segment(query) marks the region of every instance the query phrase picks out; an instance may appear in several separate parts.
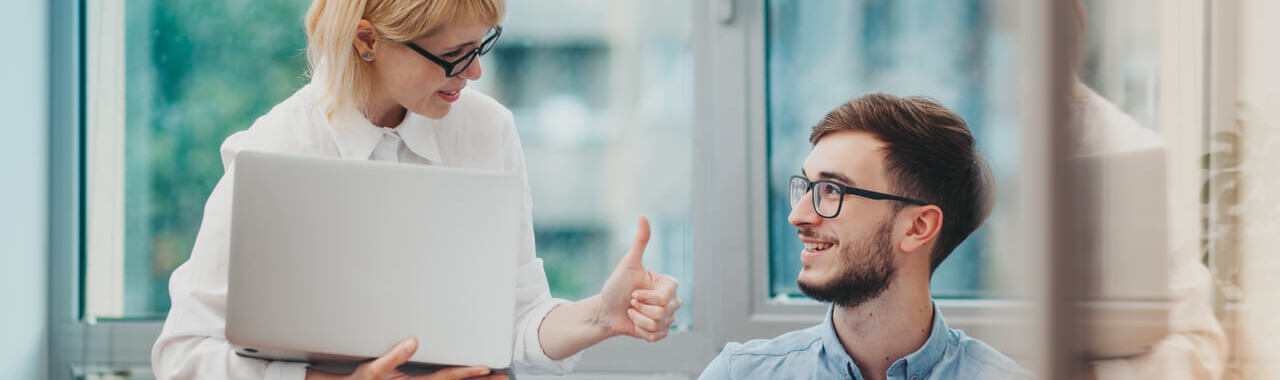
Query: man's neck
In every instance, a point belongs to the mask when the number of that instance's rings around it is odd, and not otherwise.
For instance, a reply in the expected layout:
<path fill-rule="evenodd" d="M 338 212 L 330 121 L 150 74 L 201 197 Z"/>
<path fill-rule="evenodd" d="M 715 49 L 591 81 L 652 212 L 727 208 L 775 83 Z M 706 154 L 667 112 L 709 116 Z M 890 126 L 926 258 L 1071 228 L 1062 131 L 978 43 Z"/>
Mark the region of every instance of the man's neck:
<path fill-rule="evenodd" d="M 835 307 L 833 314 L 833 323 L 838 337 L 842 345 L 861 371 L 864 378 L 870 380 L 884 379 L 889 366 L 899 359 L 920 349 L 928 339 L 932 330 L 933 307 L 926 279 L 923 286 L 902 283 L 902 277 L 897 277 L 881 295 L 854 307 Z"/>

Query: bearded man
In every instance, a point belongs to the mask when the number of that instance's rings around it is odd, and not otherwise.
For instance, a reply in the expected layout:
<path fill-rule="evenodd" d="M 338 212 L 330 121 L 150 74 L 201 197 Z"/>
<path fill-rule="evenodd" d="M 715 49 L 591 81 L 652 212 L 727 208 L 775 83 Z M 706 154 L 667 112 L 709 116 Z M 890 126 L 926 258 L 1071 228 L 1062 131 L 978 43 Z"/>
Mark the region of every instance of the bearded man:
<path fill-rule="evenodd" d="M 702 374 L 699 379 L 999 379 L 1028 377 L 1028 373 L 989 345 L 948 327 L 931 299 L 930 277 L 946 257 L 987 219 L 992 178 L 964 120 L 941 105 L 927 98 L 873 94 L 856 98 L 836 108 L 814 127 L 810 139 L 814 146 L 799 175 L 790 178 L 791 212 L 788 219 L 804 244 L 798 286 L 808 296 L 831 305 L 822 324 L 769 339 L 728 344 Z"/>

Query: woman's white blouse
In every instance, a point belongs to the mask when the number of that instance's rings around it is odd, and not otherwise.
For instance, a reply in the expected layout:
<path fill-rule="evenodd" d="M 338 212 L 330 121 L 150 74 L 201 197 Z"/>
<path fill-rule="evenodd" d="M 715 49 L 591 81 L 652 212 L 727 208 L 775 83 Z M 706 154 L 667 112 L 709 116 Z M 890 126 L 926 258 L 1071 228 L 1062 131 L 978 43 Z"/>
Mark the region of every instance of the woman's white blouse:
<path fill-rule="evenodd" d="M 158 379 L 303 379 L 305 366 L 297 363 L 271 362 L 237 356 L 224 336 L 231 204 L 234 160 L 239 151 L 258 150 L 293 154 L 338 157 L 355 160 L 371 160 L 517 172 L 524 180 L 521 241 L 518 256 L 515 329 L 513 365 L 522 370 L 557 373 L 568 372 L 580 355 L 554 362 L 542 350 L 537 334 L 541 321 L 554 306 L 565 301 L 551 298 L 541 259 L 535 257 L 529 192 L 522 149 L 510 111 L 487 95 L 466 89 L 445 118 L 434 120 L 410 112 L 397 128 L 378 128 L 353 109 L 341 110 L 329 122 L 318 103 L 315 85 L 307 85 L 262 116 L 247 130 L 230 135 L 221 146 L 221 156 L 225 173 L 212 192 L 205 207 L 203 219 L 190 258 L 173 272 L 170 281 L 171 310 L 152 352 L 152 365 Z"/>

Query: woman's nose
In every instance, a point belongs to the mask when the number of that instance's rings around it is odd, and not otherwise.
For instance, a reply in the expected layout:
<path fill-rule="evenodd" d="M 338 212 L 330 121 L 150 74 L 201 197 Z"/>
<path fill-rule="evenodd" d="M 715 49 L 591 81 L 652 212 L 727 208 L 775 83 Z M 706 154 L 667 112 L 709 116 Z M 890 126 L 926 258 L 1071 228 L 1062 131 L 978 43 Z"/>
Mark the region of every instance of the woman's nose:
<path fill-rule="evenodd" d="M 475 61 L 464 70 L 460 75 L 462 78 L 469 80 L 478 80 L 482 75 L 483 71 L 481 61 L 481 57 L 475 57 Z"/>

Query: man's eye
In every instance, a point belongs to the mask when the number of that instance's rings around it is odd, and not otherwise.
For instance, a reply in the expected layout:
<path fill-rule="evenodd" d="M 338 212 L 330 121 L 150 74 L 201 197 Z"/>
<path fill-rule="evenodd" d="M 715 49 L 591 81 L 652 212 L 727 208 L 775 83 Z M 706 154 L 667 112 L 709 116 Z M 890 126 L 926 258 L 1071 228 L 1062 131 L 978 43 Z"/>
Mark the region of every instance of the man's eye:
<path fill-rule="evenodd" d="M 823 186 L 822 191 L 825 195 L 834 195 L 839 194 L 840 190 L 834 186 L 826 185 L 828 186 Z"/>

